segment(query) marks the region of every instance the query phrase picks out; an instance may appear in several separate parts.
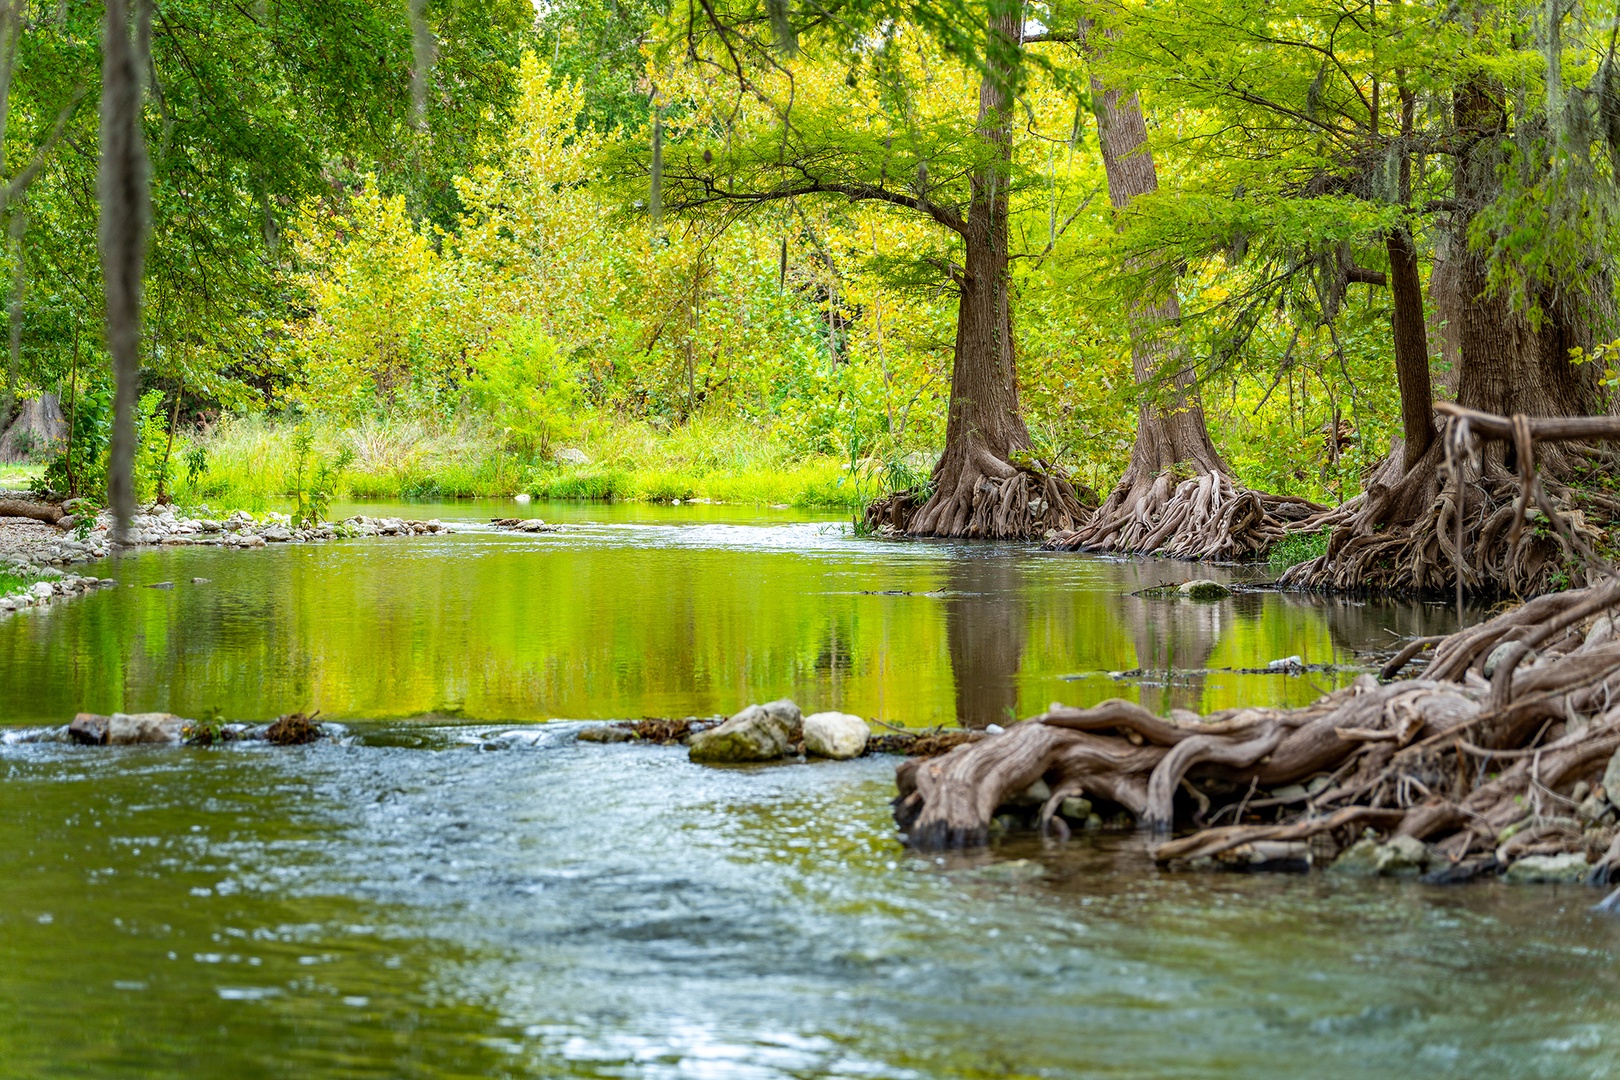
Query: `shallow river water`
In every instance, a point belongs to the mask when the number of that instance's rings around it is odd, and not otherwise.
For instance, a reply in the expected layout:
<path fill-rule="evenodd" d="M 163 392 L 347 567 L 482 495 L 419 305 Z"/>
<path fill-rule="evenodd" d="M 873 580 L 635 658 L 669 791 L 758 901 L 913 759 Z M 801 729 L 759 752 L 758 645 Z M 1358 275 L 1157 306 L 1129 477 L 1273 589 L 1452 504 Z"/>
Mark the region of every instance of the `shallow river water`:
<path fill-rule="evenodd" d="M 1121 563 L 990 546 L 878 544 L 799 517 L 687 507 L 539 511 L 594 522 L 562 534 L 518 537 L 481 533 L 233 553 L 161 550 L 107 567 L 122 587 L 0 622 L 0 824 L 0 1076 L 679 1077 L 1599 1077 L 1620 1075 L 1620 922 L 1590 915 L 1588 889 L 1491 885 L 1448 889 L 1327 877 L 1158 874 L 1132 834 L 1091 833 L 1061 847 L 1016 840 L 982 855 L 939 859 L 902 850 L 887 815 L 894 758 L 727 770 L 691 766 L 681 749 L 574 743 L 575 719 L 723 712 L 783 694 L 904 724 L 969 723 L 1120 694 L 1159 708 L 1305 700 L 1354 673 L 1239 674 L 1283 655 L 1342 665 L 1400 635 L 1447 628 L 1444 609 L 1320 603 L 1265 593 L 1207 606 L 1132 598 L 1131 590 L 1206 572 L 1171 563 Z M 63 723 L 76 709 L 210 708 L 247 719 L 310 706 L 350 727 L 347 743 L 294 748 L 96 749 L 15 741 L 31 725 Z M 428 506 L 412 515 L 472 518 L 505 508 Z M 1107 673 L 1136 667 L 1159 675 L 1116 680 Z"/>

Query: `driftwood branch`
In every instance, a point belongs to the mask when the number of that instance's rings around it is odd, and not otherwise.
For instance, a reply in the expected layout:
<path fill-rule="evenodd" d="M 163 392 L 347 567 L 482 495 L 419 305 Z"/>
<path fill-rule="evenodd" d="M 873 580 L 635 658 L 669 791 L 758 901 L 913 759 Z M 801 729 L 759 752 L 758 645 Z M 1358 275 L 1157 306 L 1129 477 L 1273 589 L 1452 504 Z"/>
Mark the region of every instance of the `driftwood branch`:
<path fill-rule="evenodd" d="M 58 505 L 27 500 L 7 499 L 0 499 L 0 518 L 27 518 L 54 525 L 59 523 L 66 514 L 64 510 Z"/>

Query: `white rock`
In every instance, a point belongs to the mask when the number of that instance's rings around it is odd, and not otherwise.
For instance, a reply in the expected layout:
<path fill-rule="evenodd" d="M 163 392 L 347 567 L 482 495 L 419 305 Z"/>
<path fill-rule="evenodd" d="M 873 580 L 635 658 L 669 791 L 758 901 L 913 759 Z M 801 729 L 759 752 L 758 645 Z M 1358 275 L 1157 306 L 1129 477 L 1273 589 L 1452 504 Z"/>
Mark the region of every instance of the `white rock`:
<path fill-rule="evenodd" d="M 572 447 L 563 447 L 554 452 L 553 458 L 556 463 L 567 465 L 584 465 L 589 464 L 589 458 L 583 451 Z"/>
<path fill-rule="evenodd" d="M 858 716 L 837 712 L 821 712 L 803 718 L 803 740 L 806 753 L 824 758 L 841 759 L 855 758 L 863 753 L 871 733 L 865 720 Z"/>
<path fill-rule="evenodd" d="M 514 500 L 513 501 L 519 504 L 528 504 L 531 500 L 531 496 L 525 493 L 521 493 L 514 496 Z"/>
<path fill-rule="evenodd" d="M 37 599 L 41 600 L 50 598 L 53 594 L 54 588 L 51 583 L 42 581 L 34 584 L 29 590 L 30 594 Z"/>

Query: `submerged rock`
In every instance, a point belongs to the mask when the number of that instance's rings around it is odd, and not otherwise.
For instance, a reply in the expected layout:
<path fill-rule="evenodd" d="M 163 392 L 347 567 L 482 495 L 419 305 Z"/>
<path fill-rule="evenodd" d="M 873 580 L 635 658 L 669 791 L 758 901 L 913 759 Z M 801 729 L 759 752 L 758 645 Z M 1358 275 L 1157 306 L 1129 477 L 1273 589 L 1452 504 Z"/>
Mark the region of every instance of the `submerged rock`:
<path fill-rule="evenodd" d="M 805 751 L 810 754 L 831 759 L 849 759 L 861 756 L 870 737 L 870 730 L 865 720 L 859 716 L 837 712 L 824 712 L 811 715 L 803 719 L 802 730 Z"/>
<path fill-rule="evenodd" d="M 581 729 L 576 736 L 577 741 L 601 743 L 618 743 L 636 740 L 635 732 L 629 728 L 616 723 L 591 724 Z"/>
<path fill-rule="evenodd" d="M 1178 591 L 1181 595 L 1197 600 L 1219 600 L 1232 596 L 1231 590 L 1224 585 L 1211 579 L 1194 579 L 1179 586 Z"/>
<path fill-rule="evenodd" d="M 693 735 L 689 755 L 691 761 L 709 764 L 760 762 L 776 760 L 784 757 L 797 741 L 801 725 L 800 710 L 793 702 L 784 699 L 763 705 L 750 705 L 715 728 Z"/>
<path fill-rule="evenodd" d="M 1584 853 L 1575 852 L 1552 855 L 1529 855 L 1518 860 L 1508 867 L 1503 876 L 1505 881 L 1517 883 L 1579 883 L 1585 880 L 1589 867 Z"/>

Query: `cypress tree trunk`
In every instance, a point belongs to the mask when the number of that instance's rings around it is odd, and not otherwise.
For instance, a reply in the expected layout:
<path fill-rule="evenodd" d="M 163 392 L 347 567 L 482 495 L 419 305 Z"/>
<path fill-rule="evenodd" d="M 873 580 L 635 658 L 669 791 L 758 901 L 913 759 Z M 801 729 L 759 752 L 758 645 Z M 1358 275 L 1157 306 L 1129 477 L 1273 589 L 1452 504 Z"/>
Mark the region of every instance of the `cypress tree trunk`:
<path fill-rule="evenodd" d="M 1181 317 L 1178 298 L 1169 289 L 1162 296 L 1137 302 L 1129 313 L 1134 378 L 1143 395 L 1131 462 L 1121 488 L 1152 482 L 1155 476 L 1181 462 L 1189 463 L 1199 472 L 1224 471 L 1224 465 L 1209 437 L 1193 371 L 1182 349 L 1165 333 L 1178 325 Z M 1093 76 L 1092 91 L 1100 96 L 1099 133 L 1111 204 L 1118 211 L 1126 209 L 1133 200 L 1158 190 L 1156 167 L 1148 145 L 1145 121 L 1136 93 L 1122 98 L 1120 90 L 1108 90 Z"/>
<path fill-rule="evenodd" d="M 905 530 L 914 535 L 1019 538 L 1074 526 L 1085 513 L 1072 487 L 1059 475 L 1048 475 L 1011 459 L 1028 453 L 1033 446 L 1020 410 L 1010 304 L 1008 205 L 1010 181 L 1012 108 L 1021 48 L 1022 7 L 1007 0 L 993 0 L 987 27 L 986 70 L 981 82 L 977 134 L 988 150 L 986 163 L 973 176 L 964 232 L 964 267 L 955 276 L 959 299 L 951 391 L 944 451 L 934 473 L 934 493 L 910 518 Z M 868 510 L 868 520 L 893 520 L 881 502 Z"/>
<path fill-rule="evenodd" d="M 1385 461 L 1360 495 L 1323 522 L 1332 526 L 1326 555 L 1288 570 L 1283 583 L 1330 590 L 1435 593 L 1453 590 L 1524 595 L 1551 590 L 1561 580 L 1580 584 L 1588 571 L 1555 539 L 1529 530 L 1517 535 L 1510 528 L 1519 489 L 1512 445 L 1489 441 L 1480 449 L 1480 468 L 1465 468 L 1466 483 L 1443 473 L 1443 447 L 1422 415 L 1431 405 L 1424 350 L 1419 353 L 1421 293 L 1409 237 L 1392 231 L 1389 240 L 1395 298 L 1394 335 L 1407 443 L 1405 454 Z M 1596 364 L 1571 364 L 1571 348 L 1591 349 L 1609 318 L 1605 304 L 1560 281 L 1530 282 L 1526 287 L 1542 311 L 1534 321 L 1505 289 L 1490 289 L 1490 257 L 1470 247 L 1467 236 L 1477 215 L 1501 195 L 1509 117 L 1499 88 L 1482 73 L 1465 83 L 1452 98 L 1455 151 L 1452 224 L 1432 283 L 1456 362 L 1455 382 L 1459 404 L 1500 415 L 1559 416 L 1602 412 L 1602 396 Z M 1576 497 L 1564 483 L 1591 462 L 1584 449 L 1563 444 L 1538 447 L 1535 464 L 1550 497 L 1567 508 L 1585 502 L 1589 510 L 1605 501 Z M 1573 517 L 1573 528 L 1596 537 L 1583 517 Z M 1424 452 L 1415 449 L 1418 436 L 1428 439 Z"/>
<path fill-rule="evenodd" d="M 1069 549 L 1158 552 L 1189 558 L 1243 558 L 1259 554 L 1285 534 L 1280 514 L 1292 519 L 1321 509 L 1302 500 L 1262 496 L 1234 482 L 1210 438 L 1191 362 L 1173 336 L 1181 316 L 1177 297 L 1169 290 L 1135 300 L 1129 314 L 1133 369 L 1140 396 L 1138 429 L 1127 471 L 1089 525 L 1053 542 L 1052 546 Z M 1117 212 L 1125 210 L 1133 200 L 1158 190 L 1157 176 L 1138 96 L 1106 87 L 1095 74 L 1090 82 L 1098 108 L 1100 142 L 1111 202 Z"/>

